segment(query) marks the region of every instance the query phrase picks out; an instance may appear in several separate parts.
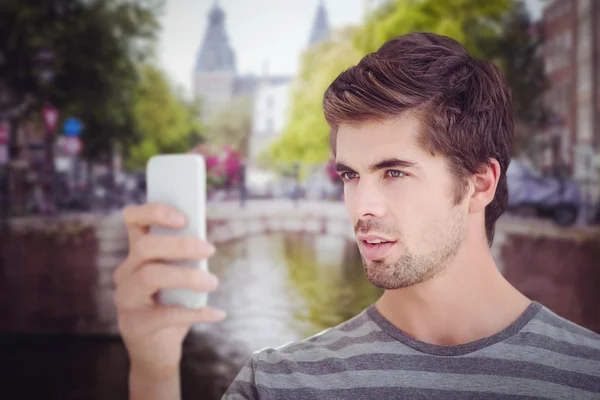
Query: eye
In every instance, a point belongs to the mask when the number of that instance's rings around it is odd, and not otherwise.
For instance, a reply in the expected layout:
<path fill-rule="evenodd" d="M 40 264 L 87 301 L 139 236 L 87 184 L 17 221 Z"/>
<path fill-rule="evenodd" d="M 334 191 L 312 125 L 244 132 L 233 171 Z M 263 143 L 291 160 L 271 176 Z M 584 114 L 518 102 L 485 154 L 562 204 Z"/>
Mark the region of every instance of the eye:
<path fill-rule="evenodd" d="M 340 176 L 344 181 L 351 180 L 357 177 L 358 173 L 354 172 L 347 171 L 345 172 L 340 173 Z"/>
<path fill-rule="evenodd" d="M 386 171 L 390 177 L 395 178 L 401 178 L 407 175 L 403 171 L 397 170 L 389 170 L 387 171 Z"/>

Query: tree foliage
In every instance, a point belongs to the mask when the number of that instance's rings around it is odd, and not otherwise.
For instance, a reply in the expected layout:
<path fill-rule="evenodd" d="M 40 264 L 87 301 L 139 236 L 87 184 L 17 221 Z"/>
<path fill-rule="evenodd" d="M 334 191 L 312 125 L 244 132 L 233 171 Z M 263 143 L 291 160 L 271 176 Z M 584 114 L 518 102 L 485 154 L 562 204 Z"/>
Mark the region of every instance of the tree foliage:
<path fill-rule="evenodd" d="M 199 123 L 200 110 L 197 103 L 189 103 L 175 89 L 169 82 L 164 72 L 157 68 L 150 65 L 144 65 L 140 70 L 140 78 L 133 97 L 133 125 L 137 135 L 137 141 L 129 147 L 127 158 L 127 167 L 131 169 L 143 168 L 150 157 L 160 153 L 176 153 L 185 152 L 202 140 L 202 128 Z"/>
<path fill-rule="evenodd" d="M 502 18 L 515 6 L 515 0 L 456 0 L 450 1 L 428 0 L 394 0 L 381 6 L 368 16 L 359 33 L 355 38 L 355 45 L 364 54 L 376 51 L 386 41 L 397 36 L 413 32 L 426 31 L 450 37 L 464 45 L 471 55 L 477 58 L 484 58 L 487 54 L 481 46 L 482 38 L 486 41 L 502 36 Z"/>
<path fill-rule="evenodd" d="M 512 11 L 503 21 L 503 30 L 505 34 L 497 40 L 490 42 L 486 47 L 489 58 L 498 57 L 497 64 L 502 68 L 509 86 L 512 91 L 513 113 L 516 121 L 514 150 L 516 154 L 535 151 L 533 144 L 535 137 L 534 132 L 547 123 L 550 116 L 550 112 L 544 103 L 543 93 L 548 89 L 548 82 L 544 70 L 544 65 L 542 53 L 543 37 L 542 33 L 537 30 L 531 20 L 531 16 L 522 2 L 518 2 Z"/>
<path fill-rule="evenodd" d="M 361 54 L 353 44 L 353 38 L 356 32 L 355 28 L 347 28 L 335 32 L 331 38 L 307 50 L 303 55 L 300 72 L 293 85 L 289 121 L 280 140 L 276 141 L 269 149 L 269 159 L 281 162 L 301 161 L 307 163 L 321 162 L 328 159 L 330 152 L 328 142 L 329 127 L 323 115 L 322 106 L 322 97 L 329 84 L 343 71 L 356 63 L 360 60 Z"/>
<path fill-rule="evenodd" d="M 0 15 L 0 36 L 6 39 L 0 41 L 0 92 L 4 93 L 6 101 L 0 107 L 7 109 L 23 103 L 25 98 L 32 98 L 30 110 L 38 113 L 45 100 L 60 108 L 62 117 L 75 116 L 84 121 L 85 129 L 83 136 L 85 156 L 97 158 L 108 154 L 114 144 L 128 145 L 135 139 L 133 101 L 137 80 L 136 64 L 153 54 L 151 50 L 159 28 L 157 17 L 161 10 L 162 0 L 92 0 L 5 0 Z M 50 85 L 41 83 L 38 75 L 39 67 L 36 57 L 41 49 L 51 50 L 56 58 L 52 66 L 56 77 Z"/>
<path fill-rule="evenodd" d="M 288 162 L 294 160 L 306 162 L 325 162 L 330 154 L 328 141 L 329 129 L 323 116 L 322 105 L 322 94 L 340 72 L 357 63 L 364 54 L 376 51 L 381 45 L 391 38 L 412 32 L 425 31 L 452 37 L 465 46 L 473 57 L 496 63 L 506 72 L 507 80 L 513 91 L 516 120 L 531 123 L 539 122 L 544 114 L 541 96 L 545 88 L 542 65 L 539 52 L 540 40 L 530 34 L 531 22 L 521 0 L 461 0 L 449 1 L 427 0 L 395 0 L 385 2 L 368 15 L 362 25 L 356 28 L 349 28 L 308 50 L 302 58 L 300 72 L 292 96 L 291 113 L 288 124 L 281 139 L 274 143 L 269 154 L 271 160 Z"/>
<path fill-rule="evenodd" d="M 248 151 L 248 142 L 252 127 L 253 99 L 248 96 L 238 96 L 226 105 L 216 110 L 207 123 L 205 137 L 208 142 L 217 147 L 221 147 L 228 146 L 242 154 L 246 155 Z"/>

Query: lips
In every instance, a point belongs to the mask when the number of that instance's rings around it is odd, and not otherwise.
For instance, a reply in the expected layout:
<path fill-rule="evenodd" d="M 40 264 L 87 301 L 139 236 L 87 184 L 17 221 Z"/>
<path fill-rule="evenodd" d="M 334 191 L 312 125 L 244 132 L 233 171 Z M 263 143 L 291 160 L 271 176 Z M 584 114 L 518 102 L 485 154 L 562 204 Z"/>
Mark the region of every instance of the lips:
<path fill-rule="evenodd" d="M 388 239 L 372 236 L 365 236 L 363 237 L 357 237 L 361 251 L 362 256 L 370 261 L 378 260 L 386 256 L 394 245 L 396 244 L 396 241 L 386 240 Z M 375 244 L 367 243 L 370 242 L 377 241 L 378 240 L 385 240 L 385 242 Z"/>

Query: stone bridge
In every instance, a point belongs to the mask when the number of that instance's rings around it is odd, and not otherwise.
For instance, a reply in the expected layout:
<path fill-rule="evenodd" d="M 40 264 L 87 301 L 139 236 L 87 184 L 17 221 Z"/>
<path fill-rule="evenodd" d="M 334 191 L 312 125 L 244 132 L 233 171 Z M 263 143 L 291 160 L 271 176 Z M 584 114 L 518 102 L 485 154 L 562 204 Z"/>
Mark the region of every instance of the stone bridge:
<path fill-rule="evenodd" d="M 297 206 L 291 201 L 257 201 L 248 201 L 243 208 L 239 202 L 222 202 L 209 204 L 207 210 L 207 235 L 208 241 L 216 245 L 242 238 L 249 235 L 254 235 L 285 232 L 303 233 L 313 235 L 325 235 L 342 237 L 351 242 L 355 241 L 353 227 L 347 214 L 343 203 L 335 202 L 307 201 L 299 202 Z M 127 249 L 127 237 L 120 211 L 98 220 L 96 232 L 99 247 L 97 265 L 100 270 L 111 270 L 122 261 Z M 101 273 L 101 281 L 107 283 L 111 279 L 108 273 Z"/>
<path fill-rule="evenodd" d="M 215 203 L 208 206 L 207 235 L 210 242 L 217 245 L 227 241 L 239 239 L 249 235 L 285 232 L 303 233 L 313 235 L 341 236 L 350 241 L 354 241 L 354 232 L 353 227 L 342 203 L 337 202 L 303 201 L 296 206 L 291 201 L 250 201 L 242 208 L 238 202 Z"/>

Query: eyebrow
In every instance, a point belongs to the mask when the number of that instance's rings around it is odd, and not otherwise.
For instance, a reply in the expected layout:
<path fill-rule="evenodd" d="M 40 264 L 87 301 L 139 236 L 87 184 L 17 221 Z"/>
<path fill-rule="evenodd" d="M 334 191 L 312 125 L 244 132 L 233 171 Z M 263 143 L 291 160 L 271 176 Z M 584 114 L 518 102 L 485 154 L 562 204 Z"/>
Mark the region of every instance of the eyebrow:
<path fill-rule="evenodd" d="M 383 160 L 369 166 L 368 171 L 372 173 L 382 169 L 395 168 L 408 168 L 413 167 L 417 165 L 416 163 L 411 161 L 395 158 L 388 158 Z M 335 162 L 335 170 L 338 172 L 344 172 L 348 171 L 355 172 L 352 168 L 341 162 Z"/>

